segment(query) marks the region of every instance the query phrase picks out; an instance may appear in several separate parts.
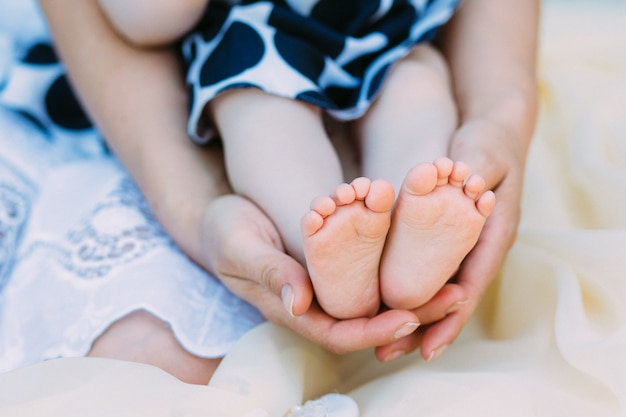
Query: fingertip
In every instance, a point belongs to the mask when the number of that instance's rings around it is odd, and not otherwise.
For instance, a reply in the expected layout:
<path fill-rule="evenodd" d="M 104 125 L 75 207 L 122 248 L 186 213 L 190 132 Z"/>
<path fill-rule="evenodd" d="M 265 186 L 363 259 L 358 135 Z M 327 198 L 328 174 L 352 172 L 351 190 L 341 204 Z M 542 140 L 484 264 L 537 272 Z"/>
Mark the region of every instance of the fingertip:
<path fill-rule="evenodd" d="M 394 340 L 398 340 L 402 338 L 407 336 L 412 333 L 419 327 L 420 323 L 416 321 L 411 321 L 404 323 L 394 332 L 393 337 Z"/>
<path fill-rule="evenodd" d="M 284 307 L 288 314 L 292 317 L 296 316 L 294 312 L 293 305 L 294 307 L 295 296 L 293 290 L 289 284 L 285 284 L 281 289 L 281 299 Z"/>
<path fill-rule="evenodd" d="M 290 316 L 295 317 L 302 315 L 307 311 L 312 301 L 313 295 L 313 290 L 308 274 L 302 265 L 288 254 L 274 250 L 266 255 L 261 261 L 267 265 L 258 283 L 275 295 L 281 300 L 284 309 Z"/>
<path fill-rule="evenodd" d="M 381 362 L 390 362 L 400 358 L 401 357 L 407 355 L 420 348 L 421 341 L 423 333 L 420 328 L 398 339 L 393 341 L 393 342 L 382 345 L 378 345 L 375 350 L 375 357 Z"/>
<path fill-rule="evenodd" d="M 468 301 L 469 297 L 466 289 L 460 285 L 453 283 L 447 283 L 425 304 L 419 307 L 413 311 L 420 319 L 421 324 L 429 324 L 434 323 L 442 319 L 448 314 L 453 312 L 455 308 L 461 307 L 463 303 Z"/>
<path fill-rule="evenodd" d="M 463 326 L 461 318 L 459 314 L 452 313 L 450 314 L 440 321 L 428 327 L 424 333 L 421 341 L 420 350 L 422 357 L 426 360 L 433 360 L 439 357 L 447 347 L 452 344 L 460 332 Z"/>
<path fill-rule="evenodd" d="M 371 341 L 373 346 L 379 346 L 393 342 L 402 339 L 411 334 L 419 327 L 420 322 L 417 316 L 412 312 L 405 310 L 387 310 L 370 319 L 368 325 L 368 330 L 371 334 L 373 338 Z"/>
<path fill-rule="evenodd" d="M 291 317 L 296 317 L 301 316 L 306 313 L 311 305 L 313 298 L 313 291 L 311 283 L 306 274 L 298 279 L 296 275 L 291 275 L 288 281 L 283 284 L 280 291 L 280 296 L 284 307 Z"/>

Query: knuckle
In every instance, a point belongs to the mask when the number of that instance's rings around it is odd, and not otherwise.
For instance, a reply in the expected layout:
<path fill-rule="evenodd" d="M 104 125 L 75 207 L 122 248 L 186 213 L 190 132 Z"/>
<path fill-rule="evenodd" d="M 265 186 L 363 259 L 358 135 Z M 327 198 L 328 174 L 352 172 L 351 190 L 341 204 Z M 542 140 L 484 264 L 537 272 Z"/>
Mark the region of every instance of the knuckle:
<path fill-rule="evenodd" d="M 277 267 L 274 265 L 264 265 L 261 269 L 259 280 L 261 285 L 269 290 L 274 293 L 278 293 L 279 289 L 275 278 L 277 275 Z"/>

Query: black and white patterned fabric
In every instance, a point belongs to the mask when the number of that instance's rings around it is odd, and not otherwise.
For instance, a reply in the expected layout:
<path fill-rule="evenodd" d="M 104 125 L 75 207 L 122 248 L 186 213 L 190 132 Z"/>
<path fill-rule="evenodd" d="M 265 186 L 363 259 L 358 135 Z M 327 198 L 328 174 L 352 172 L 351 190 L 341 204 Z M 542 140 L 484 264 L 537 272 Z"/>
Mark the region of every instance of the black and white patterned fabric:
<path fill-rule="evenodd" d="M 198 142 L 206 142 L 212 134 L 209 124 L 203 117 L 205 105 L 219 93 L 229 89 L 254 87 L 275 95 L 305 101 L 326 109 L 330 115 L 341 120 L 355 119 L 363 115 L 377 94 L 390 66 L 403 57 L 418 43 L 430 41 L 438 28 L 450 19 L 460 0 L 247 0 L 241 1 L 213 0 L 196 32 L 190 35 L 183 44 L 183 54 L 188 66 L 187 81 L 192 93 L 192 105 L 189 123 L 189 134 Z"/>
<path fill-rule="evenodd" d="M 169 323 L 179 341 L 189 352 L 206 357 L 221 357 L 247 331 L 264 320 L 257 310 L 231 293 L 215 278 L 189 260 L 174 244 L 157 222 L 144 198 L 93 127 L 72 92 L 63 67 L 55 55 L 48 32 L 34 0 L 0 0 L 0 373 L 51 358 L 86 355 L 95 339 L 115 321 L 135 310 L 146 310 Z"/>

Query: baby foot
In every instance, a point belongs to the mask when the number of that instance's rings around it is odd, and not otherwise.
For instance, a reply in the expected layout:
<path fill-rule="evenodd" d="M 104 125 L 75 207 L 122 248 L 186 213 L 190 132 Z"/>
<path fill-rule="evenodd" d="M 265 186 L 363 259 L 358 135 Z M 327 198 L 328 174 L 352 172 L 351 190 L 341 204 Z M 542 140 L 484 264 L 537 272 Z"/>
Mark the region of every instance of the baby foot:
<path fill-rule="evenodd" d="M 491 190 L 484 192 L 485 184 L 483 178 L 477 175 L 469 176 L 469 167 L 461 162 L 454 162 L 447 158 L 441 158 L 430 164 L 419 164 L 408 173 L 402 186 L 392 218 L 392 222 L 381 262 L 380 282 L 383 302 L 391 308 L 412 309 L 422 305 L 434 295 L 456 271 L 464 258 L 475 245 L 487 218 L 493 210 L 496 198 Z"/>
<path fill-rule="evenodd" d="M 355 179 L 351 184 L 341 184 L 331 197 L 319 197 L 312 202 L 310 211 L 302 218 L 301 225 L 304 251 L 308 269 L 318 302 L 327 313 L 337 318 L 351 318 L 374 315 L 379 310 L 380 300 L 378 278 L 379 264 L 389 226 L 395 194 L 390 183 L 381 180 L 371 181 L 363 177 Z"/>
<path fill-rule="evenodd" d="M 285 417 L 359 417 L 359 409 L 357 404 L 351 397 L 336 393 L 331 393 L 314 400 L 307 401 L 304 405 L 300 405 L 292 407 Z"/>

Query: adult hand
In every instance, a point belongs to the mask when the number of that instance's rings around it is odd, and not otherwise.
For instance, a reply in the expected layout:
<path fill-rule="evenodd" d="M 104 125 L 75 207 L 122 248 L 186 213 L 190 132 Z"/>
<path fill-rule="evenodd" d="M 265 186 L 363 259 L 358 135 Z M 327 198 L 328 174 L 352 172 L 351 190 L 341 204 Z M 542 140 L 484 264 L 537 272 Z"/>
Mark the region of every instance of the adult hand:
<path fill-rule="evenodd" d="M 453 137 L 450 150 L 450 156 L 453 160 L 465 162 L 477 173 L 483 176 L 489 189 L 496 193 L 496 205 L 494 211 L 487 221 L 476 245 L 464 260 L 451 284 L 446 285 L 432 300 L 414 311 L 422 324 L 416 332 L 391 344 L 378 348 L 376 354 L 380 359 L 399 356 L 419 348 L 424 359 L 434 359 L 440 355 L 446 347 L 455 340 L 479 304 L 486 290 L 504 263 L 507 254 L 515 240 L 520 217 L 520 205 L 525 162 L 527 153 L 526 142 L 518 139 L 515 134 L 493 123 L 484 121 L 473 121 L 462 126 Z M 456 299 L 457 303 L 449 304 Z"/>
<path fill-rule="evenodd" d="M 271 221 L 263 214 L 259 208 L 244 198 L 234 195 L 226 195 L 213 201 L 205 212 L 203 228 L 203 251 L 206 255 L 205 266 L 216 274 L 229 289 L 258 308 L 268 320 L 292 329 L 306 338 L 332 352 L 341 354 L 377 346 L 387 345 L 415 331 L 419 320 L 413 312 L 398 310 L 385 311 L 372 318 L 337 320 L 323 312 L 313 301 L 313 290 L 307 273 L 300 264 L 285 253 L 279 235 Z"/>

